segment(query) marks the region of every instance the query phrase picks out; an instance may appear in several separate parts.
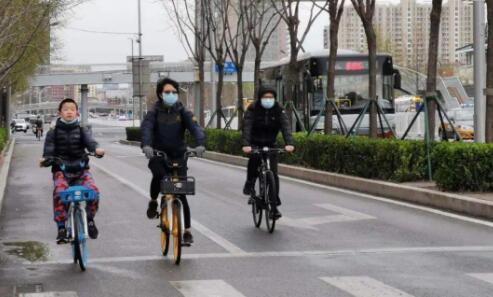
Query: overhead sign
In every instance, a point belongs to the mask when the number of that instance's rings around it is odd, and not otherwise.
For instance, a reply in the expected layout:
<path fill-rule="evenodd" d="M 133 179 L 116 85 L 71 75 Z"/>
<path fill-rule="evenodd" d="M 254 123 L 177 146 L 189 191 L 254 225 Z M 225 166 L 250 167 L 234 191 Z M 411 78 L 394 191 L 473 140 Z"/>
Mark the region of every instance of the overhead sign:
<path fill-rule="evenodd" d="M 164 56 L 160 55 L 146 55 L 142 56 L 143 60 L 153 62 L 163 62 L 164 60 Z M 127 56 L 127 62 L 132 62 L 132 56 Z M 136 55 L 134 55 L 133 58 L 135 60 L 136 60 L 140 57 Z"/>
<path fill-rule="evenodd" d="M 237 72 L 237 70 L 233 62 L 225 62 L 224 65 L 223 73 L 226 74 L 233 74 Z M 216 64 L 215 68 L 215 72 L 219 72 L 219 68 L 217 64 Z"/>

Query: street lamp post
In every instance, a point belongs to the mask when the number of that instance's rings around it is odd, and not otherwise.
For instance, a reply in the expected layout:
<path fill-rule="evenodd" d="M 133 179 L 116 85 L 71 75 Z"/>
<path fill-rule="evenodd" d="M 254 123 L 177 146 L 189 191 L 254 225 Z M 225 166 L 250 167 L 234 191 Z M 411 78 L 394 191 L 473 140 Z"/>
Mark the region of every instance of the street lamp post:
<path fill-rule="evenodd" d="M 135 98 L 132 93 L 132 127 L 135 127 Z M 130 38 L 131 44 L 131 60 L 132 70 L 133 72 L 134 58 L 134 42 L 133 38 Z M 132 88 L 134 87 L 133 80 L 132 81 Z"/>
<path fill-rule="evenodd" d="M 139 117 L 140 123 L 142 123 L 143 117 L 143 105 L 142 98 L 143 100 L 143 96 L 142 69 L 142 59 L 143 61 L 142 52 L 142 35 L 141 14 L 141 0 L 138 0 L 138 38 L 137 42 L 139 43 L 139 55 L 138 59 L 139 61 L 138 65 L 139 93 Z"/>
<path fill-rule="evenodd" d="M 474 42 L 473 40 L 474 48 L 474 125 L 475 135 L 474 133 L 475 142 L 481 143 L 485 143 L 485 135 L 486 117 L 485 113 L 486 103 L 485 96 L 483 92 L 486 86 L 486 74 L 485 67 L 486 63 L 485 42 L 485 26 L 484 17 L 485 5 L 484 0 L 474 0 L 473 3 L 474 33 Z"/>

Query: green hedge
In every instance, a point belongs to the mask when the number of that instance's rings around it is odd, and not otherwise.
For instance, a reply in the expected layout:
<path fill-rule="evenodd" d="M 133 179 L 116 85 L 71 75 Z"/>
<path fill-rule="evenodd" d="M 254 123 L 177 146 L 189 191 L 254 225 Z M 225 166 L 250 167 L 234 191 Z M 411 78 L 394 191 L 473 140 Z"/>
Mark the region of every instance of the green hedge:
<path fill-rule="evenodd" d="M 423 180 L 427 179 L 427 167 L 426 148 L 423 141 L 406 141 L 386 139 L 369 139 L 365 137 L 357 137 L 347 138 L 340 136 L 328 136 L 319 134 L 308 136 L 304 133 L 294 133 L 295 154 L 281 154 L 281 162 L 286 164 L 297 165 L 309 168 L 367 178 L 399 182 Z M 432 147 L 432 160 L 433 178 L 440 189 L 450 191 L 493 191 L 493 144 L 455 143 L 435 143 Z M 242 155 L 241 133 L 237 131 L 213 129 L 205 129 L 207 150 L 236 155 Z M 138 128 L 127 128 L 127 140 L 140 140 L 140 132 Z M 193 140 L 187 134 L 187 141 L 194 147 Z M 278 139 L 279 146 L 283 143 L 281 135 Z"/>
<path fill-rule="evenodd" d="M 141 138 L 140 127 L 126 127 L 126 132 L 127 140 L 130 141 L 141 141 Z"/>
<path fill-rule="evenodd" d="M 434 163 L 434 178 L 439 188 L 451 191 L 489 191 L 493 190 L 493 144 L 461 143 L 441 143 L 434 146 L 432 156 Z"/>
<path fill-rule="evenodd" d="M 6 128 L 0 128 L 0 152 L 2 151 L 8 139 L 8 132 Z"/>
<path fill-rule="evenodd" d="M 313 135 L 308 137 L 302 132 L 293 134 L 296 150 L 294 154 L 282 154 L 281 162 L 286 164 L 299 165 L 310 168 L 368 178 L 396 181 L 407 181 L 423 179 L 426 175 L 426 168 L 425 147 L 423 142 L 413 141 L 383 140 L 373 140 L 362 137 L 347 138 L 340 136 Z M 237 131 L 229 131 L 213 129 L 206 129 L 206 145 L 208 150 L 241 156 L 241 133 Z M 281 135 L 278 139 L 278 144 L 283 144 Z"/>

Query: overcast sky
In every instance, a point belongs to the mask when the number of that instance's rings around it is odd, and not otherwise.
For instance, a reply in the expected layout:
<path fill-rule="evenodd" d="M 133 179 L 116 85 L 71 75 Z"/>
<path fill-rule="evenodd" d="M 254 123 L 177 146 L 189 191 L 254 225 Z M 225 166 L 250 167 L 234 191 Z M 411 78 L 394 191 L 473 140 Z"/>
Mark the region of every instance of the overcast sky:
<path fill-rule="evenodd" d="M 78 7 L 63 18 L 63 26 L 54 27 L 53 33 L 60 43 L 61 47 L 55 55 L 60 58 L 62 63 L 71 64 L 106 63 L 124 63 L 125 57 L 131 55 L 131 35 L 113 35 L 84 32 L 75 29 L 95 31 L 118 32 L 137 32 L 137 0 L 89 0 L 88 2 Z M 160 0 L 142 0 L 143 54 L 148 55 L 163 55 L 167 62 L 185 60 L 187 56 L 176 35 L 176 31 L 172 25 Z M 327 15 L 319 19 L 310 32 L 304 45 L 306 50 L 315 50 L 323 48 L 323 26 L 328 24 Z M 137 54 L 137 44 L 134 42 L 134 49 Z M 305 12 L 305 17 L 309 16 Z"/>

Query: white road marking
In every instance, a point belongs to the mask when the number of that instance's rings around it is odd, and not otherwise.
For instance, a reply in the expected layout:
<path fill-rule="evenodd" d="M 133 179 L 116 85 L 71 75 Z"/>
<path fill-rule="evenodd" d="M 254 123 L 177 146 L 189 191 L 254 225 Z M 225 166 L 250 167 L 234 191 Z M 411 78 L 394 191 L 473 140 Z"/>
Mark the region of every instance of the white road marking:
<path fill-rule="evenodd" d="M 283 217 L 278 223 L 282 225 L 285 225 L 297 228 L 319 230 L 313 226 L 330 223 L 345 222 L 357 221 L 362 220 L 375 219 L 375 217 L 362 213 L 341 207 L 326 203 L 322 204 L 315 204 L 315 206 L 337 213 L 338 214 L 333 215 L 321 216 L 316 216 L 304 218 L 295 219 L 287 217 Z"/>
<path fill-rule="evenodd" d="M 192 219 L 191 222 L 193 228 L 205 236 L 219 245 L 227 251 L 233 254 L 240 254 L 245 253 L 242 249 L 227 240 L 195 220 Z M 108 170 L 97 164 L 93 163 L 92 166 L 112 177 L 133 190 L 145 197 L 148 198 L 148 193 L 140 187 L 128 180 L 119 175 Z"/>
<path fill-rule="evenodd" d="M 485 220 L 473 218 L 462 215 L 452 213 L 431 208 L 414 204 L 376 196 L 353 191 L 320 184 L 315 183 L 280 175 L 281 179 L 292 181 L 298 183 L 332 191 L 346 194 L 359 197 L 383 202 L 387 203 L 401 206 L 431 213 L 438 215 L 456 219 L 467 222 L 481 225 L 489 227 L 493 227 L 493 222 Z M 247 170 L 243 167 L 239 166 L 211 160 L 203 159 L 196 159 L 197 161 L 210 163 L 215 164 L 219 166 L 226 166 L 231 168 L 240 169 L 244 171 Z"/>
<path fill-rule="evenodd" d="M 493 273 L 472 273 L 467 275 L 477 279 L 487 282 L 491 284 L 493 284 Z"/>
<path fill-rule="evenodd" d="M 170 281 L 171 285 L 177 289 L 183 296 L 188 297 L 245 297 L 245 296 L 223 280 L 197 280 L 195 281 Z"/>
<path fill-rule="evenodd" d="M 222 253 L 186 254 L 182 255 L 182 259 L 192 259 L 235 258 L 252 258 L 275 257 L 307 257 L 320 256 L 324 257 L 329 256 L 353 256 L 373 254 L 395 254 L 446 253 L 469 252 L 493 252 L 493 246 L 438 246 L 436 247 L 408 247 L 386 248 L 362 249 L 334 250 L 293 251 L 276 252 L 278 251 L 265 252 Z M 130 262 L 153 261 L 164 261 L 166 258 L 160 255 L 151 256 L 137 256 L 113 257 L 91 258 L 89 263 L 109 263 Z M 35 262 L 25 262 L 22 264 L 33 266 L 54 265 L 69 264 L 73 265 L 73 261 L 69 260 L 56 260 L 58 261 Z"/>
<path fill-rule="evenodd" d="M 77 293 L 72 291 L 68 291 L 66 292 L 53 292 L 33 293 L 23 293 L 19 294 L 19 297 L 78 297 Z"/>
<path fill-rule="evenodd" d="M 387 285 L 377 280 L 364 276 L 348 276 L 346 277 L 321 277 L 321 279 L 329 284 L 338 288 L 356 297 L 412 297 L 414 296 Z"/>

